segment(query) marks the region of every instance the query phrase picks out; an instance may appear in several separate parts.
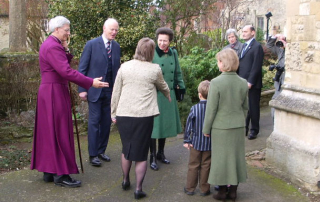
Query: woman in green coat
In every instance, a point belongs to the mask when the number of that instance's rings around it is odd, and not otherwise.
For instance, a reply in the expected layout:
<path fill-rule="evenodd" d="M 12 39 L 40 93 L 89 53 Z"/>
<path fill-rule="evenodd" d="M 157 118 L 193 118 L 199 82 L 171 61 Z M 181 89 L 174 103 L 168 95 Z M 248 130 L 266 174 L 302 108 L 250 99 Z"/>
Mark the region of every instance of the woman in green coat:
<path fill-rule="evenodd" d="M 165 140 L 169 137 L 174 137 L 182 131 L 179 113 L 175 95 L 174 86 L 178 85 L 181 90 L 185 93 L 185 85 L 183 80 L 180 66 L 178 60 L 177 50 L 169 47 L 170 43 L 173 39 L 173 32 L 171 29 L 164 27 L 157 29 L 156 34 L 157 43 L 156 50 L 154 56 L 153 63 L 159 64 L 162 70 L 163 76 L 170 89 L 170 95 L 173 101 L 169 102 L 168 99 L 160 92 L 158 92 L 157 96 L 160 115 L 154 118 L 154 123 L 151 142 L 150 147 L 150 166 L 152 170 L 159 170 L 156 160 L 157 159 L 163 163 L 168 164 L 171 162 L 165 157 L 164 152 Z M 158 152 L 156 156 L 156 139 L 158 139 Z"/>
<path fill-rule="evenodd" d="M 204 135 L 208 137 L 211 133 L 211 145 L 212 149 L 211 160 L 211 165 L 208 183 L 216 185 L 219 185 L 219 193 L 212 196 L 216 199 L 225 201 L 227 197 L 227 185 L 231 185 L 229 189 L 228 197 L 234 201 L 237 196 L 237 187 L 239 183 L 246 181 L 247 175 L 246 171 L 245 148 L 245 121 L 248 109 L 248 101 L 247 97 L 248 89 L 248 85 L 246 80 L 239 77 L 236 73 L 239 64 L 239 60 L 235 51 L 229 48 L 219 51 L 216 56 L 219 69 L 222 73 L 221 75 L 213 79 L 210 83 L 204 122 L 203 131 Z"/>

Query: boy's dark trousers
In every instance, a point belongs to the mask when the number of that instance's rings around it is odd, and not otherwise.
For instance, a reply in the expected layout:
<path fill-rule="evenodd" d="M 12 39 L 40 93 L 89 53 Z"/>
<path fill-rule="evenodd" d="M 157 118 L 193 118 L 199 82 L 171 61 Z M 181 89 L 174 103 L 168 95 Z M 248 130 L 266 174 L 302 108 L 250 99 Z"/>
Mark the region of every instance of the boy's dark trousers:
<path fill-rule="evenodd" d="M 208 182 L 207 183 L 210 170 L 211 160 L 211 151 L 200 151 L 193 149 L 195 148 L 190 147 L 190 153 L 189 160 L 187 177 L 187 181 L 185 189 L 189 192 L 194 192 L 197 186 L 199 180 L 199 184 L 200 192 L 202 193 L 206 193 L 210 191 L 210 185 Z"/>

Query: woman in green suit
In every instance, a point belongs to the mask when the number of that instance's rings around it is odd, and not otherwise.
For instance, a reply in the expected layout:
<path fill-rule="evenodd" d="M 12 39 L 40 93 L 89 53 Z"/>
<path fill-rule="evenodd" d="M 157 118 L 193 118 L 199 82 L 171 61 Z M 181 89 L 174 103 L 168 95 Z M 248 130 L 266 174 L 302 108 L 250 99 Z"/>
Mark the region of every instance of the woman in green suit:
<path fill-rule="evenodd" d="M 218 66 L 222 74 L 211 81 L 207 101 L 207 105 L 203 129 L 204 136 L 209 136 L 211 133 L 212 144 L 211 167 L 208 182 L 209 184 L 219 185 L 219 192 L 212 196 L 216 199 L 225 201 L 227 197 L 227 185 L 231 185 L 229 189 L 228 197 L 235 201 L 237 194 L 237 187 L 240 182 L 245 182 L 247 177 L 245 155 L 245 121 L 248 109 L 248 102 L 247 98 L 248 88 L 247 81 L 241 78 L 236 74 L 239 64 L 239 60 L 235 51 L 229 48 L 223 50 L 216 55 Z"/>
<path fill-rule="evenodd" d="M 182 131 L 180 119 L 174 89 L 174 85 L 178 85 L 180 89 L 185 90 L 185 85 L 182 76 L 181 69 L 178 60 L 177 50 L 169 47 L 170 43 L 173 39 L 173 32 L 171 29 L 164 27 L 156 29 L 156 33 L 157 45 L 153 60 L 153 63 L 159 64 L 162 70 L 163 76 L 170 89 L 170 95 L 173 102 L 169 102 L 167 98 L 160 92 L 158 92 L 157 96 L 160 115 L 154 118 L 154 125 L 153 129 L 151 142 L 150 147 L 150 166 L 152 170 L 159 170 L 156 160 L 157 159 L 163 163 L 168 164 L 171 162 L 164 156 L 164 149 L 166 138 L 170 137 L 174 137 Z M 156 156 L 156 139 L 158 139 L 158 152 Z"/>

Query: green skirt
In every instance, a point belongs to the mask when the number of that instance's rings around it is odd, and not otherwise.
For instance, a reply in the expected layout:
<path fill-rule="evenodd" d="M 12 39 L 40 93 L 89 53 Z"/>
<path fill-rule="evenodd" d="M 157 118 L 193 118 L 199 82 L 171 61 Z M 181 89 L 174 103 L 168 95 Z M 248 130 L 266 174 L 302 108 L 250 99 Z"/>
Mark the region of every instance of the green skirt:
<path fill-rule="evenodd" d="M 244 128 L 224 129 L 226 130 L 213 128 L 211 132 L 212 149 L 211 162 L 211 167 L 209 176 L 208 183 L 215 185 L 238 185 L 238 183 L 245 182 L 247 178 L 246 162 L 245 157 L 245 128 Z"/>

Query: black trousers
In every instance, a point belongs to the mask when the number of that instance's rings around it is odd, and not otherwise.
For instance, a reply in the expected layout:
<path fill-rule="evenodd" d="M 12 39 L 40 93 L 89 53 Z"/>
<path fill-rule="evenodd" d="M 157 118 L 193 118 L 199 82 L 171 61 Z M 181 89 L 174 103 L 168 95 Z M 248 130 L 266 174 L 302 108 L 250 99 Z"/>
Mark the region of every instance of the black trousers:
<path fill-rule="evenodd" d="M 261 93 L 261 89 L 257 89 L 253 88 L 251 89 L 249 89 L 248 97 L 249 103 L 249 110 L 246 119 L 246 129 L 248 130 L 251 122 L 250 134 L 251 133 L 257 135 L 259 132 L 259 128 L 260 128 L 259 124 L 260 116 L 260 103 Z"/>

